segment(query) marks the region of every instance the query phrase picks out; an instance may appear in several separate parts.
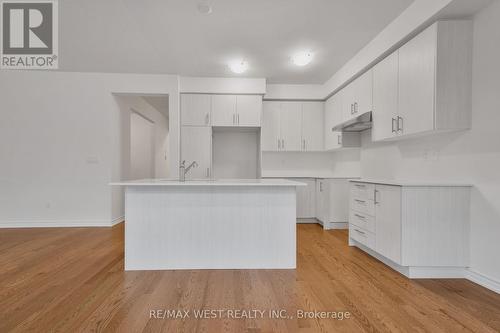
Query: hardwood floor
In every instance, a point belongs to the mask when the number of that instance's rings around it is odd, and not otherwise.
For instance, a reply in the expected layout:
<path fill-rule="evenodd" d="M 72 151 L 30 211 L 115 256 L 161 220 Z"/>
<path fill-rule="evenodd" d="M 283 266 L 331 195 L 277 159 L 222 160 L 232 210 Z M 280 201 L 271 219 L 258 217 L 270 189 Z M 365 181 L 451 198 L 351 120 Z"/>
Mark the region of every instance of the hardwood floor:
<path fill-rule="evenodd" d="M 162 332 L 384 332 L 500 332 L 500 295 L 465 280 L 409 280 L 357 249 L 347 247 L 347 231 L 323 231 L 318 225 L 298 225 L 298 270 L 241 270 L 163 271 L 123 272 L 123 224 L 110 228 L 0 229 L 0 332 L 75 332 L 79 331 Z M 265 313 L 264 318 L 233 319 L 227 318 L 195 320 L 193 311 L 197 309 L 286 310 L 291 319 L 270 319 Z M 300 309 L 307 311 L 347 311 L 352 315 L 344 320 L 326 319 L 299 319 L 295 316 Z M 190 319 L 150 319 L 150 310 L 190 310 Z"/>

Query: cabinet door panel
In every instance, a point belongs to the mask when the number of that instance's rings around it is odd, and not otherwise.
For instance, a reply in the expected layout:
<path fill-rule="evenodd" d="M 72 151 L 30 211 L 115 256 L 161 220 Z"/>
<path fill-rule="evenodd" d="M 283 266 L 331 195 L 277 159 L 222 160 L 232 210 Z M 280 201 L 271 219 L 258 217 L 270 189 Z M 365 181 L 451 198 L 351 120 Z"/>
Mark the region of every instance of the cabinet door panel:
<path fill-rule="evenodd" d="M 181 94 L 181 119 L 182 125 L 195 126 L 210 126 L 211 108 L 211 95 L 203 94 Z"/>
<path fill-rule="evenodd" d="M 261 132 L 261 146 L 263 151 L 278 151 L 279 145 L 278 140 L 280 140 L 280 121 L 281 103 L 272 101 L 265 101 L 263 104 L 263 118 Z"/>
<path fill-rule="evenodd" d="M 373 103 L 373 73 L 371 69 L 358 78 L 353 82 L 354 90 L 354 116 L 360 115 L 364 113 L 372 111 Z"/>
<path fill-rule="evenodd" d="M 280 123 L 280 130 L 282 142 L 282 150 L 287 151 L 301 151 L 301 140 L 302 136 L 301 131 L 302 126 L 301 122 L 302 118 L 302 103 L 298 102 L 281 102 Z"/>
<path fill-rule="evenodd" d="M 338 93 L 328 99 L 325 105 L 325 149 L 330 150 L 340 148 L 342 144 L 342 132 L 333 131 L 333 127 L 341 123 L 343 118 L 342 113 L 342 93 Z"/>
<path fill-rule="evenodd" d="M 302 105 L 302 150 L 307 151 L 322 151 L 324 147 L 324 106 L 323 102 L 304 102 Z"/>
<path fill-rule="evenodd" d="M 353 114 L 354 108 L 354 81 L 347 86 L 345 88 L 341 90 L 342 98 L 341 100 L 342 104 L 342 120 L 345 121 L 349 120 L 355 117 L 354 112 Z"/>
<path fill-rule="evenodd" d="M 429 131 L 434 129 L 434 105 L 435 87 L 436 39 L 437 34 L 435 30 L 438 25 L 434 25 L 429 28 L 408 42 L 399 49 L 399 114 L 402 119 L 400 124 L 402 128 L 401 134 L 405 135 Z"/>
<path fill-rule="evenodd" d="M 376 227 L 376 250 L 385 257 L 397 263 L 401 263 L 401 187 L 397 186 L 376 185 L 376 200 L 375 205 Z"/>
<path fill-rule="evenodd" d="M 297 187 L 297 218 L 315 218 L 315 203 L 316 187 L 316 183 L 314 179 L 294 179 L 297 181 L 308 184 L 304 186 Z"/>
<path fill-rule="evenodd" d="M 197 162 L 198 166 L 191 169 L 186 175 L 186 179 L 201 179 L 210 178 L 211 172 L 211 166 L 212 136 L 211 127 L 182 126 L 181 131 L 181 161 L 186 160 L 186 166 L 195 161 Z"/>
<path fill-rule="evenodd" d="M 262 100 L 262 96 L 258 95 L 238 95 L 237 98 L 237 125 L 247 127 L 257 127 L 261 126 Z"/>
<path fill-rule="evenodd" d="M 212 126 L 236 126 L 236 95 L 212 95 Z"/>
<path fill-rule="evenodd" d="M 372 140 L 375 141 L 390 138 L 396 135 L 396 126 L 398 107 L 398 51 L 396 51 L 376 65 L 373 69 L 373 113 Z"/>

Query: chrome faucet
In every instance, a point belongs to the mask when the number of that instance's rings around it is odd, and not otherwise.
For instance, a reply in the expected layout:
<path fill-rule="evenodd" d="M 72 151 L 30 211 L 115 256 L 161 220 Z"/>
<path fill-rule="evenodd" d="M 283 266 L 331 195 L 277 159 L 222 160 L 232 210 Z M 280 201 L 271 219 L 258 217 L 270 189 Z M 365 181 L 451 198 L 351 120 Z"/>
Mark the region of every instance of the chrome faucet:
<path fill-rule="evenodd" d="M 183 182 L 185 181 L 185 177 L 191 168 L 199 166 L 198 165 L 196 161 L 193 161 L 190 165 L 186 167 L 185 165 L 186 161 L 184 160 L 183 160 L 180 165 L 180 181 Z"/>

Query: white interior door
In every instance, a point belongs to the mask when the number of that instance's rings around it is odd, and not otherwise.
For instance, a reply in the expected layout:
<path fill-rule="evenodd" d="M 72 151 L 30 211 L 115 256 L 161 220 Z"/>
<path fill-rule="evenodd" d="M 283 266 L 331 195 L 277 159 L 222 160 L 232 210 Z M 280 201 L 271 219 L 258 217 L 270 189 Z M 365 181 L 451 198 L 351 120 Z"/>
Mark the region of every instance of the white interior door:
<path fill-rule="evenodd" d="M 280 118 L 281 106 L 280 102 L 270 101 L 265 101 L 263 104 L 263 118 L 261 130 L 261 147 L 262 151 L 278 151 L 280 146 L 279 139 L 280 141 Z"/>
<path fill-rule="evenodd" d="M 434 107 L 435 85 L 435 72 L 437 36 L 437 25 L 433 25 L 401 47 L 399 50 L 399 108 L 401 134 L 405 135 L 428 131 L 434 129 Z"/>
<path fill-rule="evenodd" d="M 398 79 L 399 63 L 398 50 L 390 55 L 379 63 L 373 69 L 373 113 L 372 140 L 374 141 L 387 139 L 396 135 L 398 104 Z"/>
<path fill-rule="evenodd" d="M 236 95 L 212 95 L 212 126 L 236 126 Z"/>
<path fill-rule="evenodd" d="M 184 126 L 210 126 L 211 108 L 211 95 L 205 94 L 181 94 L 181 124 Z"/>
<path fill-rule="evenodd" d="M 322 151 L 324 148 L 324 102 L 304 102 L 302 105 L 302 150 L 307 151 Z"/>
<path fill-rule="evenodd" d="M 302 103 L 298 102 L 281 102 L 280 122 L 281 144 L 281 150 L 288 151 L 301 151 L 302 137 L 302 132 L 301 134 L 302 126 Z"/>
<path fill-rule="evenodd" d="M 155 153 L 154 144 L 154 123 L 141 115 L 134 112 L 132 112 L 130 118 L 130 179 L 139 179 L 154 178 Z"/>
<path fill-rule="evenodd" d="M 181 161 L 186 160 L 186 166 L 190 165 L 193 161 L 197 162 L 198 166 L 191 169 L 189 171 L 186 175 L 186 179 L 203 179 L 210 178 L 211 174 L 212 135 L 212 131 L 211 127 L 191 126 L 183 126 L 181 129 Z"/>
<path fill-rule="evenodd" d="M 237 95 L 237 125 L 245 127 L 257 127 L 261 126 L 262 102 L 262 96 L 258 95 Z"/>

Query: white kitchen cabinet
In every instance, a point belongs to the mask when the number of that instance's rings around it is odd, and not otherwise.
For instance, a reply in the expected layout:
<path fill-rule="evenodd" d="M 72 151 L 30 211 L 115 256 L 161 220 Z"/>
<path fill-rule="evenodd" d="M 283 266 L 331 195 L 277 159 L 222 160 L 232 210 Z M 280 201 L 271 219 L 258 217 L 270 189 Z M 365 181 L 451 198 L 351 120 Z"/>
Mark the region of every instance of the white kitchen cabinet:
<path fill-rule="evenodd" d="M 236 111 L 236 95 L 212 95 L 212 126 L 237 126 Z"/>
<path fill-rule="evenodd" d="M 295 102 L 281 102 L 280 123 L 280 151 L 298 151 L 302 150 L 302 104 Z"/>
<path fill-rule="evenodd" d="M 372 141 L 383 140 L 397 136 L 398 96 L 399 51 L 395 51 L 390 55 L 379 63 L 374 66 L 373 71 L 373 110 Z"/>
<path fill-rule="evenodd" d="M 262 96 L 258 95 L 238 95 L 236 100 L 237 124 L 238 126 L 247 127 L 261 127 L 262 102 Z"/>
<path fill-rule="evenodd" d="M 281 146 L 280 129 L 280 123 L 281 103 L 273 101 L 265 101 L 263 104 L 262 127 L 261 130 L 261 147 L 263 151 L 279 151 Z"/>
<path fill-rule="evenodd" d="M 182 126 L 181 131 L 181 161 L 186 160 L 186 167 L 194 161 L 197 161 L 198 166 L 191 169 L 189 171 L 186 175 L 186 179 L 206 179 L 211 177 L 211 166 L 212 144 L 212 131 L 211 127 L 197 126 Z"/>
<path fill-rule="evenodd" d="M 262 134 L 262 151 L 324 151 L 324 137 L 323 133 L 324 129 L 324 106 L 323 102 L 295 102 L 265 101 L 263 109 Z"/>
<path fill-rule="evenodd" d="M 470 203 L 470 186 L 466 185 L 427 184 L 383 183 L 378 182 L 353 181 L 351 184 L 350 199 L 349 236 L 350 245 L 358 246 L 408 277 L 454 277 L 457 268 L 468 267 L 468 254 Z"/>
<path fill-rule="evenodd" d="M 262 96 L 258 95 L 212 95 L 212 126 L 218 126 L 233 127 L 237 126 L 244 127 L 261 127 L 262 100 Z"/>
<path fill-rule="evenodd" d="M 370 69 L 352 82 L 342 90 L 342 115 L 343 121 L 346 121 L 356 117 L 364 113 L 372 111 L 372 97 L 373 93 L 372 88 L 373 84 L 372 79 L 372 70 Z"/>
<path fill-rule="evenodd" d="M 346 179 L 316 179 L 316 219 L 319 220 L 325 229 L 344 228 L 348 220 L 349 208 L 348 210 L 349 184 Z"/>
<path fill-rule="evenodd" d="M 385 257 L 397 263 L 401 262 L 401 186 L 380 185 L 376 185 L 374 207 L 375 205 L 375 219 L 376 223 L 375 246 L 376 251 Z"/>
<path fill-rule="evenodd" d="M 320 151 L 324 150 L 324 103 L 320 102 L 302 102 L 302 151 Z"/>
<path fill-rule="evenodd" d="M 360 147 L 361 143 L 360 133 L 351 132 L 353 133 L 334 131 L 333 128 L 342 122 L 342 91 L 328 98 L 325 104 L 324 140 L 324 150 L 333 150 L 341 148 L 347 148 Z"/>
<path fill-rule="evenodd" d="M 211 126 L 211 95 L 205 94 L 181 94 L 181 124 L 184 126 Z"/>
<path fill-rule="evenodd" d="M 410 136 L 422 133 L 463 129 L 469 128 L 471 121 L 471 63 L 472 41 L 472 25 L 470 21 L 438 21 L 408 42 L 399 49 L 399 81 L 398 85 L 399 93 L 397 130 L 400 136 Z"/>
<path fill-rule="evenodd" d="M 301 186 L 296 189 L 297 193 L 296 196 L 297 218 L 314 218 L 316 213 L 315 208 L 316 184 L 316 180 L 313 178 L 303 178 L 299 179 L 290 179 L 292 180 L 306 184 L 306 186 Z"/>

